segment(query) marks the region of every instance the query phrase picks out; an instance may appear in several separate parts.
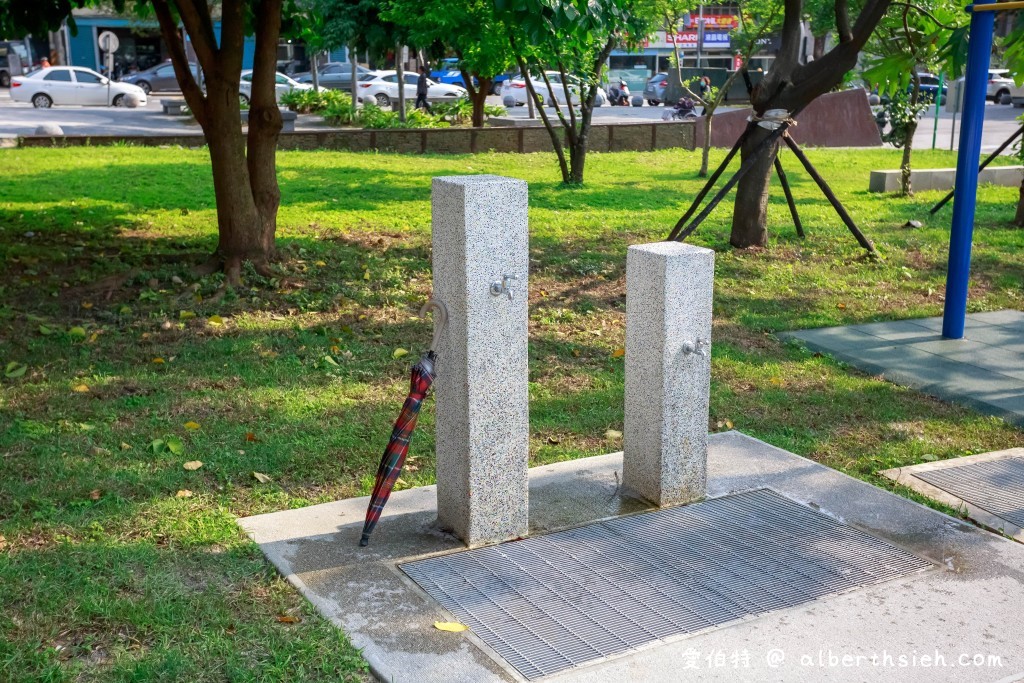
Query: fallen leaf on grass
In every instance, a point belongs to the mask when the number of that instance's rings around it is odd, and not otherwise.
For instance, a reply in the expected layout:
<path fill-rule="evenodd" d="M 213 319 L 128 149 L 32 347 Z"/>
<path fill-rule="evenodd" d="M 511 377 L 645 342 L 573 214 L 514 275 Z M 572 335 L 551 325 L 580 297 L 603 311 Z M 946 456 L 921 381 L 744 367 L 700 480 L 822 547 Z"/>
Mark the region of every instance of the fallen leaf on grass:
<path fill-rule="evenodd" d="M 161 357 L 154 357 L 151 362 L 154 364 L 161 365 L 166 363 L 165 359 Z"/>
<path fill-rule="evenodd" d="M 553 436 L 547 438 L 547 443 L 554 445 L 556 445 L 560 443 L 560 439 L 557 438 Z"/>
<path fill-rule="evenodd" d="M 179 320 L 186 320 L 191 319 L 196 317 L 196 314 L 194 312 L 186 310 L 179 310 Z"/>
<path fill-rule="evenodd" d="M 86 337 L 86 331 L 83 327 L 75 326 L 76 327 L 71 327 L 68 331 L 69 336 L 76 338 L 83 339 Z"/>
<path fill-rule="evenodd" d="M 616 358 L 623 357 L 625 354 L 625 349 L 623 348 L 619 348 L 614 350 L 611 354 L 612 358 Z"/>
<path fill-rule="evenodd" d="M 605 433 L 605 439 L 609 441 L 614 441 L 622 439 L 623 435 L 621 431 L 608 429 Z"/>
<path fill-rule="evenodd" d="M 120 450 L 124 451 L 131 450 L 132 446 L 129 444 L 125 442 L 121 442 L 120 446 Z"/>
<path fill-rule="evenodd" d="M 277 615 L 277 621 L 281 623 L 290 624 L 295 624 L 301 622 L 301 618 L 291 615 Z"/>
<path fill-rule="evenodd" d="M 54 332 L 53 328 L 51 328 L 45 325 L 40 325 L 38 329 L 39 333 L 44 336 L 48 336 Z"/>
<path fill-rule="evenodd" d="M 193 496 L 192 490 L 183 489 L 176 492 L 175 497 L 178 498 L 189 498 Z"/>
<path fill-rule="evenodd" d="M 841 303 L 837 304 L 837 309 L 841 310 L 845 310 L 846 308 L 846 304 L 844 303 Z"/>
<path fill-rule="evenodd" d="M 90 449 L 89 452 L 91 456 L 98 457 L 110 455 L 110 450 L 101 447 L 95 446 Z"/>
<path fill-rule="evenodd" d="M 393 358 L 397 359 L 405 356 L 409 353 L 406 349 L 399 347 L 394 350 L 392 354 Z"/>
<path fill-rule="evenodd" d="M 87 393 L 91 390 L 87 385 L 83 384 L 73 386 L 73 391 L 77 393 Z"/>
<path fill-rule="evenodd" d="M 195 431 L 200 429 L 200 424 L 194 421 L 188 421 L 183 425 L 186 430 Z"/>
<path fill-rule="evenodd" d="M 26 374 L 27 369 L 27 365 L 16 362 L 10 362 L 6 365 L 5 372 L 5 376 L 8 378 L 16 378 L 21 377 Z"/>
<path fill-rule="evenodd" d="M 93 307 L 93 303 L 91 302 L 86 301 L 81 304 L 82 308 L 87 309 L 92 309 Z"/>
<path fill-rule="evenodd" d="M 267 475 L 266 474 L 254 471 L 252 474 L 255 479 L 261 483 L 267 484 L 273 481 L 272 478 Z"/>
<path fill-rule="evenodd" d="M 91 500 L 95 501 L 99 500 L 102 494 L 99 489 L 95 489 L 90 492 L 89 496 Z"/>
<path fill-rule="evenodd" d="M 181 455 L 184 451 L 184 445 L 180 439 L 173 436 L 166 437 L 165 443 L 168 450 L 175 455 Z"/>
<path fill-rule="evenodd" d="M 246 435 L 245 440 L 248 442 L 256 442 L 257 440 L 256 435 L 252 432 L 247 432 Z"/>
<path fill-rule="evenodd" d="M 450 632 L 462 632 L 468 630 L 468 626 L 458 622 L 434 622 L 433 627 L 438 630 Z"/>
<path fill-rule="evenodd" d="M 194 461 L 188 461 L 183 464 L 183 469 L 187 471 L 195 471 L 203 467 L 204 462 L 196 460 Z"/>
<path fill-rule="evenodd" d="M 224 321 L 222 317 L 218 315 L 212 315 L 207 320 L 208 324 L 212 326 L 219 326 L 223 325 Z"/>
<path fill-rule="evenodd" d="M 4 550 L 7 546 L 7 543 L 6 538 L 2 535 L 0 535 L 0 551 Z"/>

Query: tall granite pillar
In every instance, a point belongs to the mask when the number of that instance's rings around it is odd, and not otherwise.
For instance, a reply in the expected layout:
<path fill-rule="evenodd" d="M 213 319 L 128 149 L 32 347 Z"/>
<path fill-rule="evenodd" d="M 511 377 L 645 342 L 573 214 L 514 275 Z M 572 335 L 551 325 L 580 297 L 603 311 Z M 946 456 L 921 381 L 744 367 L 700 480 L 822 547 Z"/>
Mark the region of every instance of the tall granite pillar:
<path fill-rule="evenodd" d="M 710 379 L 710 353 L 714 251 L 674 241 L 631 246 L 627 255 L 626 289 L 625 406 L 623 483 L 628 490 L 658 505 L 685 503 L 705 498 Z"/>
<path fill-rule="evenodd" d="M 528 261 L 527 182 L 489 175 L 434 177 L 432 191 L 433 296 L 448 308 L 449 323 L 437 349 L 437 377 L 434 384 L 436 407 L 436 469 L 439 525 L 473 546 L 527 535 L 528 531 L 528 306 L 527 291 Z"/>

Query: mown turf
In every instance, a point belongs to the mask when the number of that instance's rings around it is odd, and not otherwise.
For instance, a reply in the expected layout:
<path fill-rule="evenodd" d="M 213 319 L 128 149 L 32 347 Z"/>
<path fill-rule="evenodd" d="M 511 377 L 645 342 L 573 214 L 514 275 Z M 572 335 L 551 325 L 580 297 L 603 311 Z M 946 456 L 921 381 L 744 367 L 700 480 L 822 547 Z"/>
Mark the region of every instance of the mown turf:
<path fill-rule="evenodd" d="M 219 276 L 196 280 L 189 272 L 215 245 L 215 213 L 206 152 L 109 146 L 95 149 L 1 150 L 0 161 L 9 172 L 0 187 L 0 365 L 25 374 L 0 380 L 0 680 L 294 680 L 336 680 L 363 676 L 363 664 L 343 635 L 317 616 L 273 571 L 235 526 L 235 517 L 365 494 L 406 389 L 409 361 L 429 343 L 430 326 L 413 317 L 430 290 L 429 179 L 438 174 L 499 173 L 529 180 L 531 233 L 531 463 L 538 464 L 616 450 L 605 434 L 622 426 L 624 283 L 625 249 L 630 244 L 663 238 L 699 187 L 699 154 L 677 151 L 591 155 L 585 188 L 563 189 L 551 154 L 438 157 L 293 151 L 279 155 L 282 196 L 279 276 L 269 281 L 247 272 L 246 288 L 218 298 Z M 1024 434 L 1004 423 L 858 373 L 772 335 L 786 329 L 936 315 L 941 312 L 949 211 L 930 219 L 926 210 L 942 193 L 929 192 L 907 199 L 866 193 L 868 170 L 898 166 L 896 150 L 808 152 L 884 257 L 868 260 L 792 157 L 784 156 L 809 238 L 796 239 L 781 192 L 773 193 L 769 213 L 773 236 L 770 250 L 739 252 L 727 248 L 730 203 L 723 203 L 691 241 L 717 250 L 711 430 L 734 428 L 881 485 L 877 469 L 1019 445 Z M 1016 188 L 983 188 L 979 197 L 970 310 L 1024 309 L 1024 231 L 1011 226 Z M 430 483 L 433 477 L 433 404 L 428 401 L 400 487 Z M 953 165 L 950 153 L 919 152 L 914 159 L 919 167 Z M 920 229 L 900 227 L 911 218 L 926 222 Z"/>

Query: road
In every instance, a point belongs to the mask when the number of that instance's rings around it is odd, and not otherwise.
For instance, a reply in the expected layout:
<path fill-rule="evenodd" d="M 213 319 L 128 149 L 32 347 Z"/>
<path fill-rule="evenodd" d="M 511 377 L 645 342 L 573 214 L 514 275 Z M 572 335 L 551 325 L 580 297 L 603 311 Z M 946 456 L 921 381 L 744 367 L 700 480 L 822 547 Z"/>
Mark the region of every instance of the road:
<path fill-rule="evenodd" d="M 55 123 L 60 125 L 67 135 L 85 136 L 94 135 L 162 135 L 199 134 L 200 128 L 189 118 L 163 115 L 159 102 L 161 98 L 181 96 L 172 94 L 152 94 L 146 107 L 137 109 L 65 106 L 44 110 L 35 109 L 29 104 L 11 102 L 7 90 L 0 90 L 0 136 L 32 135 L 40 123 Z M 982 152 L 991 152 L 1020 126 L 1016 119 L 1023 111 L 1010 106 L 989 103 L 986 107 L 986 118 L 982 142 Z M 645 106 L 639 108 L 606 106 L 594 109 L 594 121 L 602 123 L 659 120 L 665 108 Z M 936 144 L 937 149 L 950 149 L 954 115 L 942 111 L 939 117 Z M 927 112 L 915 136 L 914 145 L 916 149 L 930 149 L 932 145 L 933 109 Z M 298 131 L 330 130 L 320 117 L 301 115 L 295 123 Z M 527 118 L 527 107 L 516 107 L 509 110 L 509 118 L 523 120 Z M 960 118 L 957 114 L 952 148 L 957 149 L 959 142 Z M 500 104 L 500 97 L 491 96 L 488 103 Z M 723 112 L 732 108 L 723 107 L 718 111 Z"/>

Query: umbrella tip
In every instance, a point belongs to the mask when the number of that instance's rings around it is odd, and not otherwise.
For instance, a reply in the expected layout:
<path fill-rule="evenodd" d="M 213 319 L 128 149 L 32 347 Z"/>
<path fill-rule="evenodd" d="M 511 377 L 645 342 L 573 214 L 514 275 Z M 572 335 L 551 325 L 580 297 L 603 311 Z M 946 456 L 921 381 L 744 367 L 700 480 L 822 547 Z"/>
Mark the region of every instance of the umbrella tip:
<path fill-rule="evenodd" d="M 369 537 L 368 535 L 364 534 L 361 538 L 359 542 L 359 546 L 361 547 L 365 547 L 368 545 Z"/>

